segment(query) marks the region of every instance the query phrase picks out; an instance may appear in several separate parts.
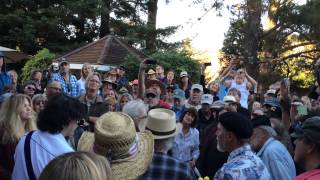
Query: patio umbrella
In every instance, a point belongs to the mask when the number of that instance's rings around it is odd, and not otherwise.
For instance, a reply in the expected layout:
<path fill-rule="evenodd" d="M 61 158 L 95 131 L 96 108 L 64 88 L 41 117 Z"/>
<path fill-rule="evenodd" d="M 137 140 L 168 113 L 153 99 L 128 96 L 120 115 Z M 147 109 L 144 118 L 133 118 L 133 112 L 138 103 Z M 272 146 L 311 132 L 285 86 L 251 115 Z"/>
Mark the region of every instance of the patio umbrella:
<path fill-rule="evenodd" d="M 16 50 L 0 46 L 0 52 L 2 52 L 4 54 L 5 58 L 5 62 L 8 63 L 16 63 L 21 61 L 22 60 L 27 58 L 28 56 L 27 54 L 20 52 Z"/>

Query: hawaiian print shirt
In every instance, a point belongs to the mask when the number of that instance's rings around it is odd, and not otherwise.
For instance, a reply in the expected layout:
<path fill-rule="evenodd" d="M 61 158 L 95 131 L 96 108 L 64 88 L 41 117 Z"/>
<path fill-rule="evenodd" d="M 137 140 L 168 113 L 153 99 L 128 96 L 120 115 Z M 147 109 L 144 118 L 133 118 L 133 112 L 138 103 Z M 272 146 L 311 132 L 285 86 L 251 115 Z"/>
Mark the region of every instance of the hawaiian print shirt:
<path fill-rule="evenodd" d="M 229 154 L 228 160 L 223 166 L 215 175 L 214 179 L 221 180 L 268 180 L 270 179 L 270 175 L 267 169 L 260 158 L 255 155 L 248 144 L 245 144 L 245 145 L 241 147 L 236 149 Z"/>

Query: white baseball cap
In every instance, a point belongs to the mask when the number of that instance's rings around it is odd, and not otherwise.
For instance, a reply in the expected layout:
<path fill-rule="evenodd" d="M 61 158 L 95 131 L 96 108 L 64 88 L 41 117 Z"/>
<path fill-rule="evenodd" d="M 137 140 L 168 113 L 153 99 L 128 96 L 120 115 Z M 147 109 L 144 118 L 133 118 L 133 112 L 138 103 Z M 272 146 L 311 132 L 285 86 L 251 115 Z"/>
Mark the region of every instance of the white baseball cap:
<path fill-rule="evenodd" d="M 201 104 L 207 104 L 211 105 L 213 101 L 213 96 L 210 94 L 203 94 L 201 97 Z"/>

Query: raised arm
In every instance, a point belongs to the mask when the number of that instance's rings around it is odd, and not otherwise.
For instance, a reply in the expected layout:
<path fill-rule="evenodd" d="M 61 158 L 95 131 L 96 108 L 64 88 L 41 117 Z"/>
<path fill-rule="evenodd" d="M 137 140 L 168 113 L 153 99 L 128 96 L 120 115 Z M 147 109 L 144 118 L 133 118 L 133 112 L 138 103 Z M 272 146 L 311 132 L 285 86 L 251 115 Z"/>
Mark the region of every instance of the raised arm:
<path fill-rule="evenodd" d="M 248 74 L 245 68 L 244 69 L 245 75 L 247 79 L 253 86 L 254 87 L 258 86 L 257 85 L 257 82 Z"/>
<path fill-rule="evenodd" d="M 144 99 L 145 89 L 145 71 L 147 67 L 147 63 L 146 65 L 145 61 L 147 59 L 143 60 L 140 64 L 138 78 L 138 83 L 139 81 L 138 88 L 138 98 L 142 99 L 142 100 Z"/>

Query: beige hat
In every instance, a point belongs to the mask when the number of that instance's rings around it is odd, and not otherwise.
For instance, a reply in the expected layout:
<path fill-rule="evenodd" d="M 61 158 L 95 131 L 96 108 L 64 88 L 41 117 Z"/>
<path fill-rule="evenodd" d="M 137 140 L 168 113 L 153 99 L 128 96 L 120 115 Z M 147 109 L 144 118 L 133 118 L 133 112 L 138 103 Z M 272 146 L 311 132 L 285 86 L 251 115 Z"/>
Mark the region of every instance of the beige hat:
<path fill-rule="evenodd" d="M 136 132 L 133 120 L 126 114 L 119 112 L 108 112 L 97 119 L 95 126 L 94 133 L 86 132 L 80 138 L 77 149 L 83 151 L 92 151 L 100 155 L 108 157 L 111 161 L 112 172 L 114 179 L 135 179 L 139 176 L 145 173 L 152 160 L 154 142 L 152 133 L 148 131 L 136 133 Z"/>
<path fill-rule="evenodd" d="M 156 73 L 153 69 L 149 69 L 147 73 L 149 75 L 155 74 Z"/>
<path fill-rule="evenodd" d="M 152 133 L 154 137 L 154 139 L 165 139 L 167 138 L 176 136 L 181 130 L 182 129 L 182 125 L 180 123 L 176 123 L 176 119 L 175 114 L 176 113 L 171 110 L 166 109 L 162 108 L 157 108 L 149 111 L 148 116 L 147 124 L 146 126 L 146 130 L 150 130 Z"/>
<path fill-rule="evenodd" d="M 236 102 L 236 100 L 234 96 L 227 95 L 227 97 L 226 95 L 223 99 L 223 102 L 228 103 L 232 102 Z"/>

